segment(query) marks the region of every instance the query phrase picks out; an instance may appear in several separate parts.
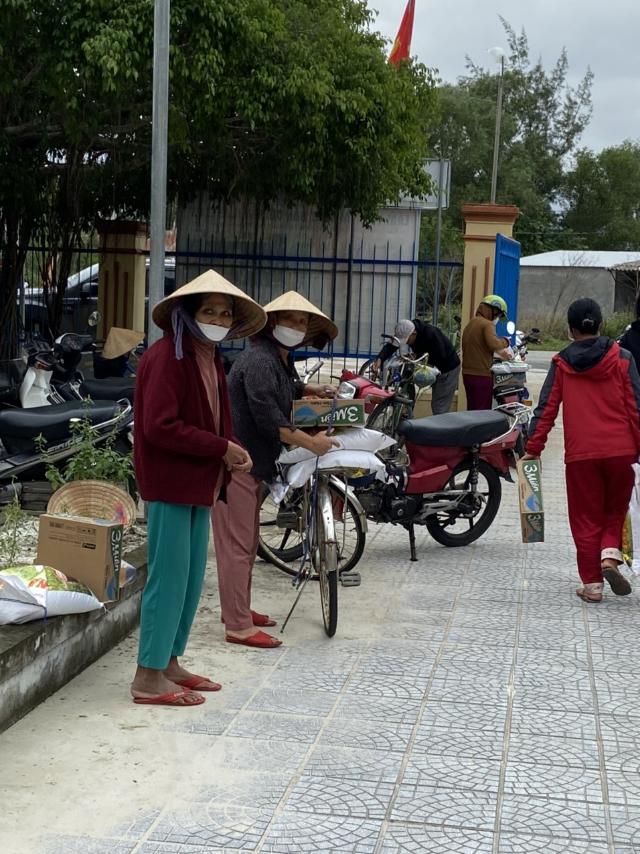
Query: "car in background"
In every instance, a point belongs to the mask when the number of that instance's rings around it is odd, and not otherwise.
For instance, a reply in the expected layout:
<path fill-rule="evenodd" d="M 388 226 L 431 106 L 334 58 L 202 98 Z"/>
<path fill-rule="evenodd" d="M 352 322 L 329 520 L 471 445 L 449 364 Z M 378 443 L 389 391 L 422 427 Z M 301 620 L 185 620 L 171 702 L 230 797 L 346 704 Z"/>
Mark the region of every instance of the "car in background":
<path fill-rule="evenodd" d="M 66 332 L 82 332 L 86 331 L 89 315 L 98 309 L 99 264 L 93 264 L 69 276 L 63 300 L 63 314 L 61 328 L 59 334 Z M 46 335 L 48 324 L 47 312 L 44 303 L 42 289 L 26 286 L 24 298 L 24 330 L 26 334 L 40 333 Z M 165 257 L 164 296 L 175 290 L 175 257 Z M 149 258 L 146 257 L 146 268 L 145 302 L 148 310 L 149 268 Z"/>

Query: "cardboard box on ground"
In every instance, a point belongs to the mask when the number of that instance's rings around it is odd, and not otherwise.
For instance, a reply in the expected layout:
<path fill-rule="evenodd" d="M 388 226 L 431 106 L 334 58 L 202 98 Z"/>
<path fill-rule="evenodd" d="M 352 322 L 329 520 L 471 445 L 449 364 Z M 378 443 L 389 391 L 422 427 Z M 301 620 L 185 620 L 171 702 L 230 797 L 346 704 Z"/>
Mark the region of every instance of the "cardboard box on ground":
<path fill-rule="evenodd" d="M 527 543 L 544 542 L 544 512 L 542 496 L 542 477 L 541 462 L 538 458 L 533 460 L 519 460 L 517 464 L 518 480 L 519 505 L 522 535 L 522 542 Z"/>
<path fill-rule="evenodd" d="M 98 599 L 103 602 L 117 599 L 119 595 L 122 551 L 123 527 L 120 523 L 81 517 L 45 514 L 40 517 L 37 562 L 54 568 L 89 587 Z"/>
<path fill-rule="evenodd" d="M 358 401 L 346 399 L 340 400 L 335 400 L 323 398 L 304 398 L 293 402 L 292 417 L 293 424 L 298 428 L 327 427 L 331 424 L 335 427 L 355 427 L 364 426 L 366 420 L 363 400 Z"/>

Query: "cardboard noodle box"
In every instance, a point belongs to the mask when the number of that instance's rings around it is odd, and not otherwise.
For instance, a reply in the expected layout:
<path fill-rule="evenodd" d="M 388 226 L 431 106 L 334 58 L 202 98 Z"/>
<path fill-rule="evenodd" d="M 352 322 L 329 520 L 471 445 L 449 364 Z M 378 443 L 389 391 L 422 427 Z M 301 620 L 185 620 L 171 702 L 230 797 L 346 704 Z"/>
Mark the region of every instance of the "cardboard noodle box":
<path fill-rule="evenodd" d="M 51 514 L 44 514 L 40 517 L 37 562 L 51 566 L 68 576 L 85 584 L 102 603 L 119 597 L 123 530 L 122 524 L 104 520 L 70 516 L 58 516 Z"/>
<path fill-rule="evenodd" d="M 357 427 L 364 426 L 366 420 L 365 416 L 364 401 L 344 400 L 338 400 L 334 403 L 331 399 L 324 399 L 304 398 L 293 402 L 292 419 L 294 425 L 299 428 L 320 427 L 328 427 L 331 423 L 335 427 Z"/>
<path fill-rule="evenodd" d="M 518 480 L 519 505 L 522 535 L 522 542 L 527 543 L 544 542 L 544 511 L 542 495 L 542 480 L 541 463 L 539 459 L 532 460 L 519 460 L 517 464 Z"/>

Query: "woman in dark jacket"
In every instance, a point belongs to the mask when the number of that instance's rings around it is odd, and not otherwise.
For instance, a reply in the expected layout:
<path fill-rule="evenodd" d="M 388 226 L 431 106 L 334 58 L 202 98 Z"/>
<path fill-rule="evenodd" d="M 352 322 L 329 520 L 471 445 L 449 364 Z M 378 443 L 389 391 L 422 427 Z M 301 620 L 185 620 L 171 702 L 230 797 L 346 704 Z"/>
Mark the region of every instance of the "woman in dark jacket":
<path fill-rule="evenodd" d="M 160 302 L 153 310 L 153 320 L 166 334 L 145 353 L 140 363 L 136 381 L 134 463 L 141 496 L 148 502 L 148 577 L 142 599 L 138 667 L 130 690 L 136 704 L 192 706 L 205 702 L 199 691 L 216 691 L 221 687 L 215 682 L 187 671 L 177 662 L 185 649 L 201 593 L 207 559 L 210 508 L 218 500 L 223 501 L 231 472 L 249 471 L 252 464 L 249 453 L 232 439 L 232 420 L 225 377 L 216 343 L 226 338 L 240 338 L 258 332 L 267 318 L 260 306 L 214 271 L 208 271 Z"/>
<path fill-rule="evenodd" d="M 631 353 L 638 368 L 640 371 L 640 295 L 636 302 L 636 320 L 632 322 L 619 339 L 619 343 L 621 347 L 627 350 Z"/>
<path fill-rule="evenodd" d="M 305 385 L 299 380 L 292 362 L 292 350 L 308 345 L 321 347 L 338 333 L 334 323 L 302 296 L 290 291 L 264 307 L 268 317 L 267 325 L 235 362 L 229 377 L 229 388 L 233 412 L 234 433 L 251 456 L 253 463 L 250 473 L 235 473 L 229 485 L 227 505 L 217 504 L 212 514 L 222 616 L 228 642 L 261 648 L 280 646 L 281 641 L 262 631 L 261 627 L 276 625 L 269 617 L 251 610 L 251 577 L 259 536 L 259 518 L 263 481 L 270 482 L 276 473 L 276 461 L 284 444 L 307 448 L 319 456 L 334 448 L 335 442 L 324 433 L 312 435 L 294 427 L 291 422 L 292 401 L 305 393 L 326 397 L 325 386 Z"/>

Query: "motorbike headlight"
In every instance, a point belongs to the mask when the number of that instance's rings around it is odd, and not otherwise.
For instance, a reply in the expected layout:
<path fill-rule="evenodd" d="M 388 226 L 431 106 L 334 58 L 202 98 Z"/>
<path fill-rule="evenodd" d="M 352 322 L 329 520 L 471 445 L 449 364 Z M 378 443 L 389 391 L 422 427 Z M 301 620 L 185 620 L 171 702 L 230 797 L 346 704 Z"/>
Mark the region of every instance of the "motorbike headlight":
<path fill-rule="evenodd" d="M 357 391 L 357 387 L 353 384 L 346 381 L 342 381 L 338 387 L 337 393 L 337 397 L 341 399 L 351 399 L 355 397 Z"/>

